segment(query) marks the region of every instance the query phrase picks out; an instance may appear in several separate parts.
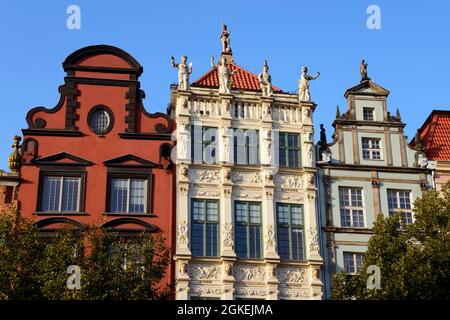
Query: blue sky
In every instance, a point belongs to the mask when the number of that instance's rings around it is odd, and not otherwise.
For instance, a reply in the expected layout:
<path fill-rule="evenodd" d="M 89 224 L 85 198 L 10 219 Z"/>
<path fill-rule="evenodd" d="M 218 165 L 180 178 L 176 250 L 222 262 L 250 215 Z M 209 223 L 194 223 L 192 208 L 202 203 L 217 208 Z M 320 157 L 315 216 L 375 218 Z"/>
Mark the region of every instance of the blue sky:
<path fill-rule="evenodd" d="M 345 112 L 347 103 L 343 97 L 345 90 L 359 82 L 359 62 L 364 57 L 368 63 L 368 72 L 372 80 L 391 91 L 388 101 L 388 108 L 392 113 L 398 106 L 406 125 L 406 133 L 410 139 L 433 109 L 450 109 L 449 62 L 448 56 L 450 49 L 450 2 L 444 1 L 321 0 L 317 1 L 248 0 L 206 1 L 116 1 L 49 0 L 45 1 L 10 1 L 3 3 L 0 13 L 0 38 L 2 43 L 0 53 L 0 168 L 6 169 L 13 134 L 21 134 L 21 129 L 26 127 L 25 116 L 28 110 L 36 106 L 54 107 L 59 99 L 57 87 L 63 83 L 64 74 L 61 63 L 71 52 L 84 46 L 96 44 L 108 44 L 120 47 L 132 54 L 145 69 L 140 82 L 146 93 L 145 106 L 151 112 L 164 111 L 169 100 L 169 85 L 177 80 L 176 70 L 170 66 L 170 56 L 174 55 L 177 60 L 184 53 L 195 63 L 191 80 L 198 78 L 209 69 L 209 56 L 220 56 L 221 47 L 219 37 L 223 18 L 231 33 L 231 43 L 236 63 L 255 73 L 260 72 L 264 59 L 268 60 L 274 84 L 286 91 L 296 91 L 301 65 L 307 65 L 311 73 L 321 71 L 321 76 L 311 83 L 311 96 L 318 105 L 315 113 L 316 139 L 320 122 L 324 123 L 330 140 L 336 104 Z M 74 4 L 81 8 L 81 30 L 70 30 L 66 28 L 67 7 Z M 381 8 L 381 30 L 370 30 L 366 27 L 367 7 L 374 4 Z"/>

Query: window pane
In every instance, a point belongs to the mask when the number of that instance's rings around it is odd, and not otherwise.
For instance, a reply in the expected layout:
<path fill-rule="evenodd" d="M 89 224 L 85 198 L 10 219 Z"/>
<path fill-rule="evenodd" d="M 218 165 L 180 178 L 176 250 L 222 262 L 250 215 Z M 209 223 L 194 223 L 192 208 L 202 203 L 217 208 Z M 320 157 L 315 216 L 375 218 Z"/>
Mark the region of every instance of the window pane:
<path fill-rule="evenodd" d="M 111 212 L 127 212 L 128 185 L 128 179 L 123 179 L 116 178 L 112 179 L 111 202 Z"/>
<path fill-rule="evenodd" d="M 249 205 L 250 213 L 249 211 L 250 217 L 250 223 L 253 224 L 257 224 L 261 223 L 261 218 L 260 205 L 256 204 L 251 204 Z"/>
<path fill-rule="evenodd" d="M 191 243 L 192 241 L 191 246 L 192 254 L 195 256 L 202 256 L 204 255 L 203 250 L 204 237 L 203 228 L 203 224 L 193 223 L 192 226 Z"/>
<path fill-rule="evenodd" d="M 298 135 L 294 135 L 290 134 L 289 136 L 288 134 L 288 147 L 291 148 L 297 148 L 299 147 L 298 142 Z"/>
<path fill-rule="evenodd" d="M 145 212 L 145 186 L 147 181 L 143 179 L 131 179 L 130 182 L 130 206 L 128 211 L 130 212 L 134 212 L 141 213 Z"/>
<path fill-rule="evenodd" d="M 236 253 L 238 257 L 245 258 L 247 257 L 247 226 L 240 225 L 236 225 Z"/>
<path fill-rule="evenodd" d="M 63 181 L 63 187 L 62 202 L 61 211 L 67 211 L 74 212 L 78 211 L 79 199 L 79 190 L 80 178 L 65 177 Z"/>
<path fill-rule="evenodd" d="M 218 256 L 218 224 L 207 224 L 206 227 L 206 240 L 205 238 L 206 244 L 206 256 Z"/>
<path fill-rule="evenodd" d="M 249 258 L 260 258 L 261 256 L 261 227 L 251 226 L 250 229 L 250 244 L 250 254 Z"/>
<path fill-rule="evenodd" d="M 302 229 L 294 228 L 292 230 L 292 259 L 295 260 L 303 260 L 303 233 Z"/>
<path fill-rule="evenodd" d="M 236 206 L 236 221 L 239 222 L 247 223 L 247 205 L 244 203 L 236 203 L 235 208 Z"/>
<path fill-rule="evenodd" d="M 302 207 L 296 206 L 291 206 L 291 224 L 294 225 L 301 225 L 303 224 Z"/>
<path fill-rule="evenodd" d="M 277 231 L 277 237 L 278 253 L 281 259 L 290 259 L 289 246 L 289 228 L 279 226 Z"/>
<path fill-rule="evenodd" d="M 350 227 L 351 225 L 350 211 L 349 209 L 341 208 L 341 226 L 346 227 Z"/>
<path fill-rule="evenodd" d="M 218 221 L 218 203 L 216 202 L 207 202 L 207 221 Z"/>
<path fill-rule="evenodd" d="M 204 221 L 205 213 L 204 215 L 205 209 L 205 204 L 203 201 L 199 201 L 193 200 L 193 204 L 192 208 L 193 212 L 192 213 L 192 217 L 194 221 Z"/>
<path fill-rule="evenodd" d="M 278 224 L 283 224 L 281 225 L 287 224 L 285 225 L 289 224 L 289 217 L 288 213 L 289 208 L 288 205 L 278 205 L 277 210 L 278 208 L 278 215 L 277 213 L 278 219 Z"/>
<path fill-rule="evenodd" d="M 345 271 L 347 274 L 351 274 L 355 273 L 354 262 L 353 257 L 353 253 L 349 252 L 345 252 L 343 253 L 344 259 L 344 265 Z"/>
<path fill-rule="evenodd" d="M 279 165 L 283 167 L 287 166 L 286 165 L 286 149 L 280 146 L 279 151 Z"/>
<path fill-rule="evenodd" d="M 48 211 L 59 211 L 60 200 L 61 182 L 61 177 L 52 177 L 46 176 L 44 179 L 44 189 L 42 201 L 42 206 L 41 210 L 45 212 Z"/>

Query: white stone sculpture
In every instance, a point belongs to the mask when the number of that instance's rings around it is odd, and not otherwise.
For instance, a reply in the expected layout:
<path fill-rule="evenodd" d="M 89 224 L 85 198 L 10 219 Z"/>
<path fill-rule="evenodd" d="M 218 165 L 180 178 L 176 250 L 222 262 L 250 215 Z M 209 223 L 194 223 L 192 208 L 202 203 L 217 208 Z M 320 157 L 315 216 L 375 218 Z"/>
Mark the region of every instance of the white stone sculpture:
<path fill-rule="evenodd" d="M 231 94 L 231 78 L 235 71 L 231 71 L 231 69 L 227 66 L 225 57 L 222 57 L 217 65 L 214 64 L 214 57 L 211 57 L 211 66 L 216 69 L 217 69 L 218 73 L 219 87 L 219 93 Z"/>
<path fill-rule="evenodd" d="M 272 95 L 273 91 L 272 92 L 271 76 L 268 72 L 269 67 L 268 66 L 267 61 L 265 61 L 264 64 L 263 68 L 263 72 L 258 75 L 258 79 L 260 84 L 260 87 L 262 91 L 262 95 L 266 97 L 270 97 Z"/>
<path fill-rule="evenodd" d="M 228 30 L 227 25 L 223 24 L 222 25 L 221 39 L 222 45 L 222 49 L 224 53 L 231 53 L 232 51 L 230 45 L 230 34 Z"/>
<path fill-rule="evenodd" d="M 189 75 L 191 74 L 192 70 L 192 62 L 190 62 L 188 66 L 187 63 L 187 56 L 183 55 L 181 59 L 180 63 L 175 63 L 174 58 L 175 57 L 171 56 L 171 63 L 174 68 L 178 68 L 178 89 L 183 90 L 189 90 Z"/>
<path fill-rule="evenodd" d="M 298 92 L 300 101 L 311 101 L 311 99 L 309 89 L 309 80 L 313 80 L 317 78 L 320 74 L 320 72 L 316 72 L 318 73 L 314 76 L 311 76 L 307 74 L 308 70 L 306 66 L 303 66 L 301 72 L 302 72 L 301 77 L 299 81 L 299 90 Z"/>

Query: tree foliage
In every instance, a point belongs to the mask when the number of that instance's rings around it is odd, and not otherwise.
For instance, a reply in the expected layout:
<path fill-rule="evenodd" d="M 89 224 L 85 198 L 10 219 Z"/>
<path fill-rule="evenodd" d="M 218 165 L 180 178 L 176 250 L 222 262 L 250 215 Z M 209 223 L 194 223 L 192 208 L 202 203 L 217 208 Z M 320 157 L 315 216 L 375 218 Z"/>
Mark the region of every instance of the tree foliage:
<path fill-rule="evenodd" d="M 131 237 L 124 237 L 96 226 L 89 226 L 84 232 L 65 225 L 51 237 L 42 237 L 33 223 L 17 214 L 0 214 L 0 299 L 18 299 L 22 300 L 33 299 L 80 299 L 87 300 L 124 299 L 128 300 L 145 299 L 168 299 L 173 292 L 173 284 L 163 283 L 171 258 L 171 253 L 162 234 L 138 233 Z M 67 284 L 70 274 L 67 273 L 67 268 L 73 264 L 81 269 L 80 289 L 70 289 Z"/>
<path fill-rule="evenodd" d="M 450 181 L 443 188 L 440 194 L 433 190 L 426 193 L 424 197 L 415 200 L 414 221 L 411 225 L 403 225 L 400 212 L 392 217 L 386 217 L 378 216 L 373 228 L 374 234 L 369 241 L 362 268 L 359 276 L 348 276 L 341 272 L 334 276 L 332 298 L 339 299 L 450 299 Z M 367 279 L 372 275 L 367 273 L 367 268 L 372 265 L 379 266 L 381 273 L 381 288 L 367 290 Z"/>

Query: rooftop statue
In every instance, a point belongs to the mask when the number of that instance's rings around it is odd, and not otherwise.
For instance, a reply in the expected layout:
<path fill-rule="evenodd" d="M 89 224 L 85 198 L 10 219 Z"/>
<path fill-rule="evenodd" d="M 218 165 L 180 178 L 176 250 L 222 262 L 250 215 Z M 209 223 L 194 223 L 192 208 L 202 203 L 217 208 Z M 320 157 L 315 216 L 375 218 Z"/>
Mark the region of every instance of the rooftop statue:
<path fill-rule="evenodd" d="M 268 66 L 267 61 L 264 62 L 263 71 L 258 76 L 259 81 L 263 96 L 267 97 L 271 96 L 273 92 L 272 89 L 271 80 L 271 76 L 268 72 L 269 67 Z"/>
<path fill-rule="evenodd" d="M 231 71 L 231 69 L 227 66 L 226 62 L 226 58 L 222 56 L 218 65 L 214 65 L 214 58 L 212 55 L 211 60 L 211 66 L 216 69 L 217 69 L 218 73 L 219 87 L 219 93 L 231 94 L 231 78 L 235 71 Z"/>
<path fill-rule="evenodd" d="M 368 64 L 366 63 L 364 59 L 361 62 L 360 68 L 361 78 L 361 82 L 365 81 L 370 80 L 370 79 L 367 74 L 367 68 Z"/>
<path fill-rule="evenodd" d="M 299 81 L 299 88 L 298 93 L 300 102 L 301 101 L 310 101 L 311 99 L 309 89 L 309 80 L 313 80 L 317 78 L 320 74 L 320 72 L 316 72 L 318 73 L 314 76 L 311 76 L 307 74 L 308 70 L 306 66 L 303 66 L 301 72 L 302 70 L 301 78 Z"/>
<path fill-rule="evenodd" d="M 189 75 L 191 74 L 192 70 L 192 62 L 190 62 L 188 66 L 187 63 L 187 56 L 183 55 L 179 64 L 175 63 L 174 58 L 175 57 L 171 56 L 171 63 L 174 68 L 178 68 L 178 89 L 183 90 L 189 90 Z"/>
<path fill-rule="evenodd" d="M 222 24 L 222 28 L 221 39 L 223 50 L 222 52 L 227 53 L 231 53 L 232 51 L 230 45 L 230 34 L 226 25 L 224 24 Z"/>

